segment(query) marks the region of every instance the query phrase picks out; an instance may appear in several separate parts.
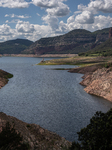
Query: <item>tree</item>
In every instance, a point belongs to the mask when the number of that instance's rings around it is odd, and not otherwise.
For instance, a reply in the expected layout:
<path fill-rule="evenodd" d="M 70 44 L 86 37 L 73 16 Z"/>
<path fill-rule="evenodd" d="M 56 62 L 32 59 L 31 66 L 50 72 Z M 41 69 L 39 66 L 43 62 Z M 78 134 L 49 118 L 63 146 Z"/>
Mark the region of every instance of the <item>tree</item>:
<path fill-rule="evenodd" d="M 90 120 L 90 124 L 86 127 L 80 130 L 82 131 L 78 132 L 78 139 L 80 142 L 79 144 L 80 146 L 78 150 L 108 150 L 112 150 L 112 109 L 110 109 L 107 113 L 97 112 L 96 113 Z M 72 146 L 73 148 L 73 143 Z M 73 149 L 75 150 L 75 148 Z"/>

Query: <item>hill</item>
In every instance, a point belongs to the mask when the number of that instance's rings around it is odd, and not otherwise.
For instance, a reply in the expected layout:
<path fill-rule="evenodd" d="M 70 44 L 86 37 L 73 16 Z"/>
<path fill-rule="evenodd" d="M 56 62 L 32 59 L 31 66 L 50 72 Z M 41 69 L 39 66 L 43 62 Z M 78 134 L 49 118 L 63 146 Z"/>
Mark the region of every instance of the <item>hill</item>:
<path fill-rule="evenodd" d="M 106 41 L 97 46 L 91 50 L 84 53 L 81 53 L 78 55 L 82 56 L 80 55 L 91 56 L 95 55 L 98 56 L 112 56 L 112 37 L 110 38 Z"/>
<path fill-rule="evenodd" d="M 4 42 L 0 43 L 0 54 L 21 54 L 21 52 L 32 44 L 33 44 L 33 42 L 26 39 L 17 39 L 15 40 L 11 40 Z"/>
<path fill-rule="evenodd" d="M 91 49 L 92 49 L 98 45 L 105 41 L 109 38 L 109 28 L 105 28 L 107 29 L 100 30 L 93 32 L 88 31 L 83 29 L 76 29 L 66 34 L 59 36 L 46 38 L 42 38 L 39 40 L 35 42 L 28 48 L 23 51 L 23 53 L 32 54 L 65 54 L 69 53 L 73 54 L 73 53 L 77 54 L 83 52 L 85 52 Z"/>

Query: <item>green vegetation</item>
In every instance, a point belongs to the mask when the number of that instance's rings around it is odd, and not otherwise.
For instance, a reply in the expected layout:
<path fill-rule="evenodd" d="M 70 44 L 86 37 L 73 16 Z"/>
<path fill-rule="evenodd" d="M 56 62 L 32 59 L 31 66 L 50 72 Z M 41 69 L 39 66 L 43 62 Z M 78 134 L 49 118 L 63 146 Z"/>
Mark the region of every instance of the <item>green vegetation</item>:
<path fill-rule="evenodd" d="M 23 140 L 23 138 L 20 134 L 19 132 L 18 134 L 14 128 L 14 125 L 12 128 L 11 126 L 8 121 L 6 124 L 6 127 L 3 127 L 2 132 L 0 134 L 0 150 L 29 150 L 30 148 L 28 143 L 24 143 Z"/>
<path fill-rule="evenodd" d="M 28 48 L 28 45 L 29 47 L 32 43 L 33 45 L 33 42 L 25 39 L 18 39 L 14 40 L 10 40 L 5 42 L 0 43 L 0 54 L 21 54 L 24 49 Z"/>
<path fill-rule="evenodd" d="M 13 75 L 9 73 L 2 70 L 0 70 L 0 77 L 3 78 L 7 79 L 8 81 L 8 79 L 13 77 Z"/>
<path fill-rule="evenodd" d="M 93 49 L 84 53 L 81 53 L 78 55 L 83 56 L 106 56 L 104 57 L 108 56 L 112 56 L 112 38 L 109 38 L 108 40 L 97 46 Z"/>
<path fill-rule="evenodd" d="M 79 143 L 73 142 L 72 145 L 69 150 L 112 150 L 112 109 L 110 109 L 107 113 L 97 112 L 96 113 L 90 120 L 90 124 L 86 127 L 80 130 L 82 131 L 78 132 L 78 140 L 80 141 Z"/>
<path fill-rule="evenodd" d="M 112 61 L 111 58 L 112 57 L 107 58 L 103 57 L 88 57 L 90 56 L 86 57 L 82 56 L 79 56 L 75 57 L 67 58 L 57 59 L 47 60 L 39 63 L 38 65 L 76 65 L 82 67 L 93 65 L 100 65 L 104 66 L 104 64 L 110 61 Z"/>

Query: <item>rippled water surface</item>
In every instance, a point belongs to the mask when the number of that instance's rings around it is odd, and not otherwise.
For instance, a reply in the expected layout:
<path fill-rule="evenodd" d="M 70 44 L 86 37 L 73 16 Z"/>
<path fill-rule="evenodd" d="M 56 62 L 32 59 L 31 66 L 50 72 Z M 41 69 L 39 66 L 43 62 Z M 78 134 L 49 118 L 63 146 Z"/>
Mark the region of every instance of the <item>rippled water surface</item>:
<path fill-rule="evenodd" d="M 112 107 L 112 103 L 106 100 L 88 94 L 82 89 L 85 88 L 78 83 L 82 80 L 82 74 L 70 73 L 65 70 L 52 70 L 52 68 L 69 68 L 74 66 L 63 65 L 59 66 L 40 66 L 35 64 L 39 63 L 43 59 L 39 58 L 35 58 L 15 57 L 2 57 L 0 60 L 0 68 L 13 74 L 15 76 L 9 80 L 8 84 L 0 90 L 0 110 L 8 115 L 14 116 L 23 121 L 30 123 L 35 123 L 51 131 L 55 132 L 61 136 L 65 137 L 68 140 L 73 141 L 77 139 L 77 132 L 88 124 L 90 119 L 95 113 L 97 111 L 101 111 L 106 112 Z"/>

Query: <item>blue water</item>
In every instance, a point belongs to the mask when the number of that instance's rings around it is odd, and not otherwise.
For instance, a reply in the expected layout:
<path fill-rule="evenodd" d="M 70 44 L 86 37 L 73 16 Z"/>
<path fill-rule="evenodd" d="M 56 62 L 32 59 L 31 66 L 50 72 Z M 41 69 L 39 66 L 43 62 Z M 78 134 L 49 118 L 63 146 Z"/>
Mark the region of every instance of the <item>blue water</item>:
<path fill-rule="evenodd" d="M 2 57 L 0 60 L 0 69 L 2 69 L 13 74 L 15 76 L 10 79 L 7 85 L 0 90 L 0 111 L 12 116 L 16 117 L 21 120 L 29 123 L 33 123 L 38 124 L 42 127 L 56 133 L 70 141 L 77 140 L 77 132 L 88 124 L 90 119 L 95 113 L 97 111 L 101 111 L 106 112 L 112 107 L 112 103 L 102 98 L 101 98 L 87 94 L 83 89 L 85 88 L 78 83 L 82 80 L 82 74 L 74 73 L 70 73 L 65 70 L 51 70 L 54 68 L 65 68 L 76 67 L 74 66 L 64 65 L 58 66 L 40 66 L 35 64 L 39 63 L 43 59 L 39 58 L 35 58 L 15 57 Z M 51 58 L 46 58 L 49 59 Z"/>

